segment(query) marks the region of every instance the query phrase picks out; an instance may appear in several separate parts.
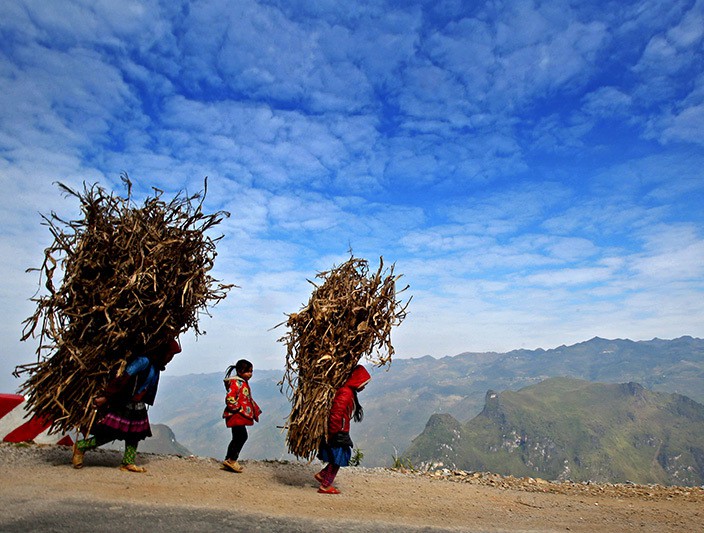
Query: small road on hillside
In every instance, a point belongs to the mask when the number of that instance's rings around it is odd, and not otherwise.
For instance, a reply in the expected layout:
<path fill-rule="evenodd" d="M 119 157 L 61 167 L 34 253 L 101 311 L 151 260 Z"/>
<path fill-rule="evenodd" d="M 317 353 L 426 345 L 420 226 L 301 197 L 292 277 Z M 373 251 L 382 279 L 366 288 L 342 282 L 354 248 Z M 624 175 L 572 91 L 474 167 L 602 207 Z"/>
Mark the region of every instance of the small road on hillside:
<path fill-rule="evenodd" d="M 84 469 L 76 470 L 70 466 L 71 449 L 59 446 L 23 446 L 4 443 L 0 445 L 0 532 L 152 531 L 157 532 L 215 531 L 318 532 L 473 532 L 575 531 L 584 533 L 704 531 L 704 489 L 678 487 L 554 484 L 541 480 L 504 478 L 495 475 L 445 476 L 440 478 L 380 469 L 350 468 L 341 470 L 337 483 L 342 495 L 319 495 L 312 477 L 317 467 L 311 464 L 244 460 L 245 470 L 241 475 L 223 471 L 214 459 L 140 454 L 137 462 L 149 469 L 144 475 L 119 471 L 120 452 L 100 449 L 86 455 Z"/>

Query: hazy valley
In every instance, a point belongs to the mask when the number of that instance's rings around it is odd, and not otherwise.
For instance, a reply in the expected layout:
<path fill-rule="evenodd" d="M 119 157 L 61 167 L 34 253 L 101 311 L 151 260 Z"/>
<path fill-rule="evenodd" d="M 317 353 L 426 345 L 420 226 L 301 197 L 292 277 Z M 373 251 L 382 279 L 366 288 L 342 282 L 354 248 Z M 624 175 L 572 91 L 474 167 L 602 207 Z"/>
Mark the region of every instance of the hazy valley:
<path fill-rule="evenodd" d="M 650 391 L 682 394 L 700 403 L 704 401 L 704 340 L 688 337 L 678 339 L 642 341 L 595 339 L 573 345 L 547 350 L 517 350 L 505 353 L 467 353 L 438 359 L 428 356 L 415 359 L 396 359 L 389 369 L 372 369 L 373 380 L 359 398 L 365 409 L 365 420 L 352 426 L 352 438 L 364 454 L 363 464 L 367 466 L 387 466 L 410 447 L 413 440 L 423 432 L 431 416 L 445 413 L 460 423 L 469 422 L 484 410 L 487 391 L 515 391 L 553 377 L 568 377 L 603 383 L 638 383 Z M 157 402 L 149 414 L 153 422 L 166 424 L 173 430 L 178 441 L 196 455 L 221 458 L 229 440 L 229 433 L 221 419 L 224 391 L 221 373 L 175 376 L 163 375 Z M 264 410 L 260 423 L 250 428 L 250 438 L 243 451 L 243 457 L 255 459 L 287 459 L 284 436 L 279 426 L 283 426 L 290 407 L 288 401 L 277 385 L 283 371 L 256 369 L 251 382 L 254 397 Z"/>

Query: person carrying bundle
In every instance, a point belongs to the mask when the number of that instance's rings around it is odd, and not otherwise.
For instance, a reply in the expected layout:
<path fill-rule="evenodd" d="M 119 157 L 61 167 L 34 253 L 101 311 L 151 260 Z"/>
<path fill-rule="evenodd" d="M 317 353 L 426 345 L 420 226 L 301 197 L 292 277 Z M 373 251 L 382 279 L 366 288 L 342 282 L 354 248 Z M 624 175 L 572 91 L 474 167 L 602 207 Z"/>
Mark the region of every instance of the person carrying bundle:
<path fill-rule="evenodd" d="M 146 405 L 153 405 L 157 391 L 160 373 L 178 352 L 182 351 L 177 339 L 172 339 L 154 350 L 151 354 L 138 356 L 131 360 L 121 375 L 111 380 L 107 385 L 93 400 L 93 405 L 97 409 L 99 417 L 93 428 L 87 429 L 93 436 L 78 441 L 74 444 L 72 461 L 73 467 L 79 469 L 83 467 L 84 453 L 114 440 L 125 440 L 125 448 L 120 470 L 138 473 L 146 472 L 146 468 L 135 465 L 136 454 L 139 441 L 152 436 Z"/>
<path fill-rule="evenodd" d="M 363 418 L 363 410 L 357 398 L 357 393 L 363 390 L 371 378 L 369 372 L 361 365 L 357 365 L 353 370 L 351 375 L 344 385 L 337 390 L 330 411 L 328 421 L 328 439 L 321 444 L 317 457 L 328 465 L 313 476 L 320 484 L 317 492 L 325 494 L 339 494 L 340 492 L 333 484 L 340 467 L 345 467 L 349 465 L 353 444 L 349 434 L 351 420 L 361 422 Z"/>

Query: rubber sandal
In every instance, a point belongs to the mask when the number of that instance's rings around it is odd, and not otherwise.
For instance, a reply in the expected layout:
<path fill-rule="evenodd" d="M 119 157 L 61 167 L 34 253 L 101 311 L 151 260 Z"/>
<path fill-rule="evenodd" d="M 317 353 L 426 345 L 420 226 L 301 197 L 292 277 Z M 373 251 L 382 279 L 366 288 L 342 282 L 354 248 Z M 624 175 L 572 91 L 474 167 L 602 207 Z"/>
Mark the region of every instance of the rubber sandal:
<path fill-rule="evenodd" d="M 123 464 L 118 468 L 122 471 L 126 471 L 136 473 L 142 473 L 146 472 L 146 468 L 138 466 L 134 464 Z"/>
<path fill-rule="evenodd" d="M 327 494 L 339 494 L 341 493 L 338 489 L 331 485 L 327 487 L 322 487 L 322 486 L 318 489 L 318 493 Z"/>
<path fill-rule="evenodd" d="M 241 473 L 243 471 L 243 467 L 236 461 L 230 460 L 231 459 L 226 459 L 222 464 L 222 468 L 229 471 L 237 473 Z"/>

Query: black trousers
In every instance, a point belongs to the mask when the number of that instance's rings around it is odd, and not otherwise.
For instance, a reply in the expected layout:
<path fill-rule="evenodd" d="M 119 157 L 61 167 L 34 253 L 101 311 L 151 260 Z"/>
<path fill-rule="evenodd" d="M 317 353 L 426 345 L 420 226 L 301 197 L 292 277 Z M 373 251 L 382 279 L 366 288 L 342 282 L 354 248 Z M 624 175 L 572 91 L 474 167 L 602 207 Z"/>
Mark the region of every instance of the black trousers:
<path fill-rule="evenodd" d="M 229 444 L 227 450 L 226 459 L 237 460 L 242 449 L 248 437 L 246 426 L 234 426 L 231 428 L 232 432 L 232 439 Z"/>

